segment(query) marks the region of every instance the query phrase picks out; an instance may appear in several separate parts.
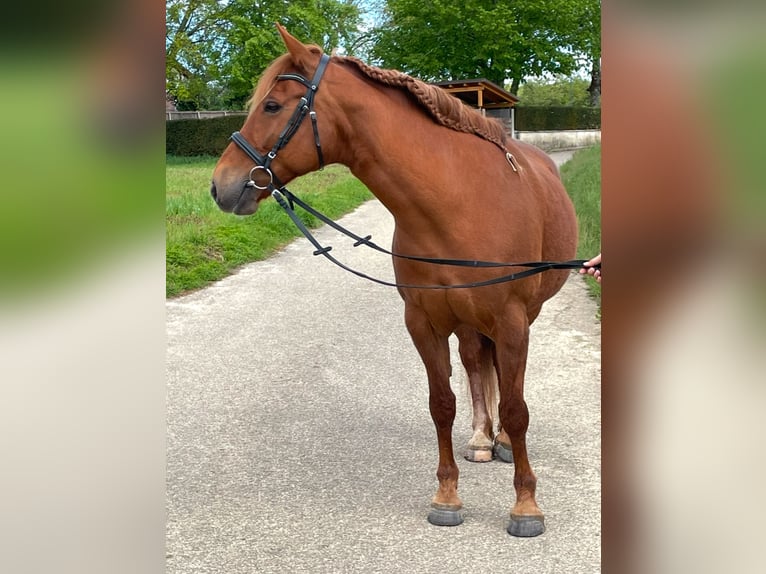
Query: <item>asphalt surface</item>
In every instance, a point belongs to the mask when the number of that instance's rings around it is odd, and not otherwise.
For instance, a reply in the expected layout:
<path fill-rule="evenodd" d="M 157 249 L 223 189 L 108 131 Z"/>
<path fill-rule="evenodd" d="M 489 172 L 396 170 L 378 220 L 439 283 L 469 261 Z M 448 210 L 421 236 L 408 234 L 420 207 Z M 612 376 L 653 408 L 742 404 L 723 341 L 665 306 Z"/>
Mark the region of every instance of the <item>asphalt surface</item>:
<path fill-rule="evenodd" d="M 534 539 L 512 538 L 505 531 L 513 499 L 513 466 L 499 462 L 471 464 L 458 455 L 471 435 L 468 393 L 457 353 L 453 353 L 453 385 L 459 404 L 453 433 L 466 520 L 458 527 L 434 527 L 425 520 L 436 488 L 437 441 L 429 413 L 425 371 L 404 327 L 402 303 L 396 291 L 352 276 L 312 253 L 310 243 L 300 238 L 269 260 L 245 266 L 238 273 L 203 290 L 167 302 L 167 573 L 473 573 L 591 573 L 600 571 L 600 324 L 582 278 L 573 273 L 561 292 L 548 303 L 532 328 L 526 385 L 531 421 L 528 436 L 529 459 L 538 478 L 538 502 L 546 517 L 546 533 Z M 393 279 L 390 258 L 352 244 L 324 227 L 316 233 L 339 259 L 378 277 Z M 368 202 L 340 222 L 387 247 L 393 228 L 392 218 L 377 201 Z M 569 154 L 554 154 L 562 162 Z"/>

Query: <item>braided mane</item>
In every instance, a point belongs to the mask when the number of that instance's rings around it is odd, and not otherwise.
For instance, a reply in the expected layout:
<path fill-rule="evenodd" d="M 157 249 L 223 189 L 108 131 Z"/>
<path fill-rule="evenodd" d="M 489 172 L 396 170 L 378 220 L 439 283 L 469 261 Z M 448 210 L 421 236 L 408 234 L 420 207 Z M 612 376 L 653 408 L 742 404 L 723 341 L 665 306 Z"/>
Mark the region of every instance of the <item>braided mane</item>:
<path fill-rule="evenodd" d="M 412 94 L 425 111 L 439 124 L 454 130 L 476 135 L 496 145 L 506 152 L 505 142 L 508 134 L 500 122 L 491 118 L 486 118 L 440 87 L 431 85 L 396 70 L 385 70 L 368 65 L 356 58 L 350 57 L 336 57 L 337 61 L 351 65 L 364 75 L 375 82 L 405 90 Z"/>

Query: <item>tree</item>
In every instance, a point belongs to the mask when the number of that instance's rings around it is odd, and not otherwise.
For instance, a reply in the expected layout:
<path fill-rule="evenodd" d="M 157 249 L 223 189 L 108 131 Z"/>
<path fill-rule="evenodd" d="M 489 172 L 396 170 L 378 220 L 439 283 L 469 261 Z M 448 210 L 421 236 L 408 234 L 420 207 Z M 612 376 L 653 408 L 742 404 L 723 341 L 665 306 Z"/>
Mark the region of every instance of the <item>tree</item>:
<path fill-rule="evenodd" d="M 595 104 L 600 96 L 600 0 L 332 0 L 166 0 L 166 89 L 182 109 L 243 108 L 261 71 L 284 50 L 273 24 L 278 20 L 302 41 L 320 44 L 326 51 L 341 47 L 381 66 L 397 68 L 428 81 L 484 77 L 502 86 L 508 81 L 514 94 L 528 77 L 550 74 L 568 74 L 584 66 L 590 67 L 592 79 L 589 91 Z M 374 26 L 369 19 L 363 32 L 360 14 L 362 8 L 375 15 Z"/>
<path fill-rule="evenodd" d="M 214 107 L 209 105 L 215 100 L 210 84 L 215 81 L 219 73 L 217 66 L 221 40 L 225 31 L 227 5 L 216 0 L 166 0 L 166 89 L 178 103 L 180 109 L 191 107 L 201 108 Z"/>
<path fill-rule="evenodd" d="M 352 0 L 305 0 L 253 2 L 249 0 L 233 0 L 231 4 L 230 21 L 231 25 L 226 35 L 225 63 L 221 74 L 229 90 L 228 99 L 241 107 L 249 97 L 259 75 L 272 60 L 284 52 L 284 47 L 275 29 L 274 22 L 278 21 L 286 27 L 292 35 L 305 42 L 319 44 L 327 53 L 342 45 L 350 44 L 359 28 L 359 10 Z"/>
<path fill-rule="evenodd" d="M 595 107 L 600 105 L 601 89 L 601 0 L 589 0 L 585 2 L 582 16 L 583 50 L 586 53 L 590 63 L 591 82 L 587 90 L 590 94 L 590 105 Z"/>
<path fill-rule="evenodd" d="M 524 83 L 520 88 L 517 95 L 520 99 L 519 106 L 587 106 L 590 104 L 588 91 L 589 81 L 581 78 L 559 77 L 552 81 L 531 80 Z"/>
<path fill-rule="evenodd" d="M 166 89 L 179 103 L 179 107 L 200 109 L 229 108 L 241 109 L 250 95 L 258 77 L 268 64 L 285 50 L 273 24 L 278 21 L 287 27 L 293 35 L 307 42 L 318 43 L 327 51 L 353 41 L 359 25 L 359 11 L 356 0 L 259 0 L 166 0 Z"/>
<path fill-rule="evenodd" d="M 592 5 L 601 4 L 598 0 L 513 0 L 388 0 L 384 21 L 376 29 L 376 41 L 370 53 L 379 65 L 398 68 L 429 81 L 474 78 L 481 77 L 502 85 L 508 80 L 514 94 L 526 77 L 547 74 L 569 74 L 577 69 L 586 50 L 592 48 Z"/>

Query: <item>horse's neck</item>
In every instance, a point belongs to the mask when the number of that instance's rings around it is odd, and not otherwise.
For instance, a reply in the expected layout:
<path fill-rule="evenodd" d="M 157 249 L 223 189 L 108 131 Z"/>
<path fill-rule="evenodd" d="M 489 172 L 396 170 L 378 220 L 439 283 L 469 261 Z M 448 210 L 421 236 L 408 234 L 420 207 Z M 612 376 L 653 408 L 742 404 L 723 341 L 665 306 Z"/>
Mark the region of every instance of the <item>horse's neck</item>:
<path fill-rule="evenodd" d="M 421 209 L 426 209 L 426 204 L 433 200 L 421 183 L 439 176 L 425 158 L 432 155 L 441 130 L 425 114 L 408 103 L 406 97 L 391 90 L 380 91 L 365 86 L 366 90 L 359 90 L 355 96 L 359 100 L 348 107 L 346 113 L 351 132 L 347 134 L 348 144 L 342 152 L 342 161 L 398 219 L 403 210 L 411 210 L 421 204 Z"/>

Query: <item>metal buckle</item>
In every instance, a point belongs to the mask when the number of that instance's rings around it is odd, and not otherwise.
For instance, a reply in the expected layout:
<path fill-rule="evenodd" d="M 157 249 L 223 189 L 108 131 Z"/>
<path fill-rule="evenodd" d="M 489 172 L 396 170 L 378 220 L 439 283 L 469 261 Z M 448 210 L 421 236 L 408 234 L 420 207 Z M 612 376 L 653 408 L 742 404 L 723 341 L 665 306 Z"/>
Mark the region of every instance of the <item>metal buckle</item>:
<path fill-rule="evenodd" d="M 256 165 L 250 170 L 249 175 L 249 180 L 246 184 L 247 187 L 254 187 L 260 190 L 265 190 L 270 189 L 273 185 L 274 178 L 273 174 L 270 169 L 266 168 L 262 166 Z M 257 170 L 264 170 L 268 174 L 269 178 L 269 183 L 265 186 L 260 186 L 254 181 L 253 174 Z"/>
<path fill-rule="evenodd" d="M 506 159 L 512 168 L 514 172 L 518 172 L 516 161 L 515 157 L 510 152 L 506 152 Z"/>

